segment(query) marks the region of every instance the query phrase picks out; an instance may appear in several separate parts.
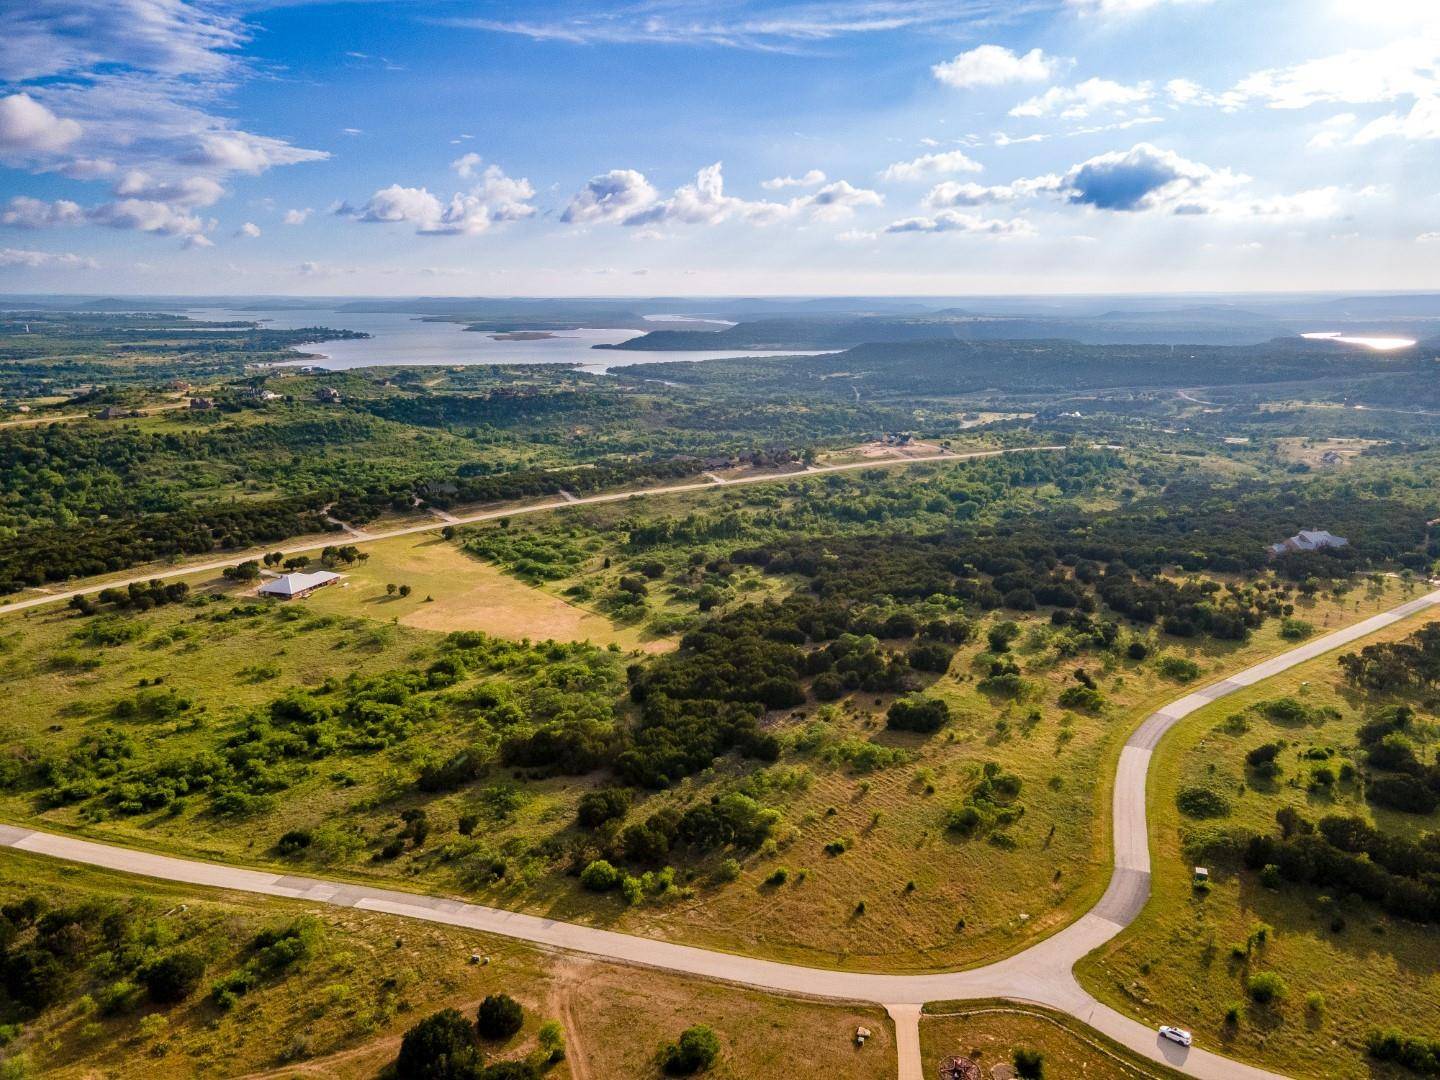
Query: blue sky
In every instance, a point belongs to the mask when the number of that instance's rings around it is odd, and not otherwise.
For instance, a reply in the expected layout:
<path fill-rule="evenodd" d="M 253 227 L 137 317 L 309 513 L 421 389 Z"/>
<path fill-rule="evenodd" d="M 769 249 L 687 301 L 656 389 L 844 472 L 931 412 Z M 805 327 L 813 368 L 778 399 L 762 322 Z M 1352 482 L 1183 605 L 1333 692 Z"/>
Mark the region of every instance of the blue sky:
<path fill-rule="evenodd" d="M 540 2 L 199 3 L 188 0 L 32 0 L 0 7 L 0 291 L 354 294 L 907 294 L 1440 288 L 1440 5 L 1430 0 L 931 0 Z"/>

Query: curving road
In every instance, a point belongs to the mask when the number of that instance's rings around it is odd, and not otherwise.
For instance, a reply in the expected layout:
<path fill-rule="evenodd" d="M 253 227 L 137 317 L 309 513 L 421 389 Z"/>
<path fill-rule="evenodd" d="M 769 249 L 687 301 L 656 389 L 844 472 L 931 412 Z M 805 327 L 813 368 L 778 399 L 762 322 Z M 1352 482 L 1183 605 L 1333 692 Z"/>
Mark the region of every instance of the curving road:
<path fill-rule="evenodd" d="M 1146 814 L 1146 784 L 1151 755 L 1163 736 L 1180 720 L 1216 700 L 1440 604 L 1439 590 L 1302 645 L 1190 694 L 1150 715 L 1127 740 L 1120 756 L 1113 797 L 1114 866 L 1108 889 L 1095 907 L 1066 929 L 1007 959 L 973 970 L 910 975 L 867 974 L 803 967 L 661 941 L 474 904 L 346 882 L 280 874 L 166 856 L 20 827 L 0 825 L 0 845 L 56 858 L 166 880 L 356 908 L 457 926 L 602 958 L 788 993 L 882 1004 L 896 1021 L 900 1080 L 922 1080 L 918 1022 L 922 1003 L 942 999 L 1005 998 L 1038 1004 L 1065 1012 L 1142 1056 L 1204 1080 L 1282 1080 L 1276 1074 L 1196 1048 L 1186 1049 L 1159 1039 L 1154 1030 L 1098 1002 L 1079 985 L 1071 971 L 1078 960 L 1122 931 L 1148 902 L 1151 871 Z"/>
<path fill-rule="evenodd" d="M 462 525 L 587 505 L 617 502 L 630 499 L 711 490 L 721 485 L 728 487 L 784 481 L 857 470 L 971 460 L 1027 452 L 1068 450 L 1070 446 L 1043 445 L 980 451 L 954 452 L 903 458 L 886 458 L 826 466 L 813 466 L 793 472 L 762 474 L 723 479 L 716 477 L 699 481 L 577 497 L 568 494 L 556 501 L 494 509 L 463 516 L 444 515 L 442 525 L 434 521 L 377 532 L 363 532 L 332 518 L 326 518 L 347 532 L 351 543 L 359 544 L 434 531 L 447 524 Z M 89 585 L 0 605 L 0 616 L 71 598 L 103 588 L 122 588 L 151 581 L 172 579 L 225 568 L 268 551 L 289 555 L 319 550 L 337 542 L 333 536 L 324 539 L 244 552 L 233 552 L 225 559 L 189 564 L 172 569 L 113 580 L 92 581 Z"/>

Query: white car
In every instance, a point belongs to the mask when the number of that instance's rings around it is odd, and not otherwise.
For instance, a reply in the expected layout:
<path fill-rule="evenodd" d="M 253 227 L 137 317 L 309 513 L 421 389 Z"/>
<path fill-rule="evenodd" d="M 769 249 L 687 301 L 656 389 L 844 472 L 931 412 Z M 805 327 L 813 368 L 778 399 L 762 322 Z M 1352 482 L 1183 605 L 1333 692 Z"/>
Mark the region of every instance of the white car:
<path fill-rule="evenodd" d="M 1158 1029 L 1161 1037 L 1165 1038 L 1186 1047 L 1190 1047 L 1192 1043 L 1192 1036 L 1190 1032 L 1171 1026 L 1162 1026 Z"/>

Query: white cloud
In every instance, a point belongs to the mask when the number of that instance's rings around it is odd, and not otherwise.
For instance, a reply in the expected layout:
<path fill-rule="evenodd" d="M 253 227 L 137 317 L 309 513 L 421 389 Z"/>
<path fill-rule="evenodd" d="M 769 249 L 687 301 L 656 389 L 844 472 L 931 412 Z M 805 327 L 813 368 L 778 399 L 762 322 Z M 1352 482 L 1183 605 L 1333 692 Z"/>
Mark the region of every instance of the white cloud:
<path fill-rule="evenodd" d="M 1125 16 L 1166 6 L 1197 5 L 1211 2 L 1211 0 L 1067 0 L 1068 5 L 1084 14 Z"/>
<path fill-rule="evenodd" d="M 1351 140 L 1354 145 L 1366 145 L 1383 138 L 1396 137 L 1414 141 L 1440 139 L 1440 96 L 1418 99 L 1407 114 L 1391 113 L 1373 120 L 1358 131 Z"/>
<path fill-rule="evenodd" d="M 0 6 L 0 79 L 13 82 L 63 75 L 115 65 L 151 71 L 167 76 L 220 76 L 231 72 L 237 62 L 231 54 L 249 36 L 240 21 L 221 12 L 216 5 L 175 0 L 26 0 Z"/>
<path fill-rule="evenodd" d="M 1073 167 L 1065 176 L 1059 188 L 1071 203 L 1109 211 L 1130 212 L 1163 209 L 1179 213 L 1208 213 L 1219 198 L 1244 183 L 1247 178 L 1224 169 L 1218 170 L 1147 143 L 1139 143 L 1126 152 L 1112 152 L 1095 156 Z"/>
<path fill-rule="evenodd" d="M 1440 242 L 1440 230 L 1423 233 L 1416 237 L 1417 242 L 1422 243 L 1435 243 Z"/>
<path fill-rule="evenodd" d="M 85 216 L 83 208 L 75 202 L 67 200 L 46 201 L 27 196 L 16 196 L 11 198 L 4 211 L 0 213 L 0 225 L 23 228 L 42 228 L 60 225 L 77 225 L 83 223 Z"/>
<path fill-rule="evenodd" d="M 158 181 L 141 170 L 131 170 L 115 185 L 114 192 L 117 196 L 130 197 L 188 207 L 200 207 L 212 205 L 224 195 L 224 188 L 212 178 L 201 176 L 190 176 L 172 180 Z"/>
<path fill-rule="evenodd" d="M 301 226 L 305 224 L 309 217 L 313 212 L 313 208 L 306 208 L 300 209 L 296 208 L 287 210 L 282 217 L 283 224 L 289 226 Z"/>
<path fill-rule="evenodd" d="M 1321 122 L 1316 132 L 1308 141 L 1307 146 L 1312 149 L 1328 149 L 1338 146 L 1348 138 L 1358 123 L 1358 118 L 1354 113 L 1344 112 L 1335 115 Z"/>
<path fill-rule="evenodd" d="M 948 210 L 938 213 L 933 217 L 917 217 L 896 221 L 886 227 L 885 232 L 893 234 L 912 233 L 956 233 L 1014 237 L 1033 236 L 1036 231 L 1031 223 L 1021 218 L 1003 219 L 990 219 Z"/>
<path fill-rule="evenodd" d="M 1014 137 L 1002 132 L 997 132 L 993 137 L 993 144 L 997 147 L 1006 147 L 1011 145 L 1044 142 L 1050 137 L 1042 133 L 1034 133 L 1021 137 Z"/>
<path fill-rule="evenodd" d="M 746 4 L 680 3 L 615 4 L 555 18 L 505 19 L 462 17 L 438 19 L 442 25 L 525 36 L 533 40 L 585 44 L 704 45 L 775 52 L 794 52 L 820 42 L 842 37 L 930 27 L 949 28 L 967 20 L 998 20 L 1013 15 L 1014 0 L 802 0 L 769 10 Z M 544 5 L 530 5 L 537 11 L 544 11 Z"/>
<path fill-rule="evenodd" d="M 762 181 L 761 187 L 767 190 L 779 190 L 794 187 L 807 187 L 816 186 L 824 183 L 828 177 L 823 171 L 816 169 L 811 169 L 799 177 L 786 175 Z"/>
<path fill-rule="evenodd" d="M 37 152 L 59 151 L 74 142 L 81 134 L 81 125 L 70 119 L 62 119 L 28 94 L 22 92 L 0 98 L 0 155 L 26 155 Z"/>
<path fill-rule="evenodd" d="M 164 202 L 134 198 L 123 198 L 87 208 L 68 200 L 45 201 L 25 196 L 12 197 L 0 217 L 0 224 L 23 228 L 42 228 L 60 226 L 76 226 L 88 223 L 114 228 L 179 236 L 198 236 L 215 226 L 186 211 Z"/>
<path fill-rule="evenodd" d="M 931 70 L 935 78 L 946 85 L 961 89 L 999 85 L 1010 82 L 1025 81 L 1040 81 L 1051 77 L 1060 64 L 1059 59 L 1045 55 L 1041 49 L 1035 48 L 1022 56 L 1003 46 L 986 44 L 959 54 L 950 60 L 934 65 Z"/>
<path fill-rule="evenodd" d="M 1036 118 L 1057 114 L 1066 119 L 1083 119 L 1096 110 L 1127 107 L 1147 102 L 1152 96 L 1152 85 L 1146 81 L 1130 87 L 1107 79 L 1090 78 L 1072 87 L 1053 87 L 1011 109 L 1010 116 Z"/>
<path fill-rule="evenodd" d="M 658 194 L 642 173 L 628 169 L 616 169 L 594 177 L 572 199 L 561 216 L 561 221 L 570 224 L 585 224 L 620 221 L 647 208 L 657 200 Z"/>
<path fill-rule="evenodd" d="M 99 264 L 92 258 L 69 253 L 57 253 L 26 249 L 0 248 L 0 267 L 20 267 L 31 269 L 61 268 L 66 269 L 99 269 Z"/>
<path fill-rule="evenodd" d="M 469 152 L 451 162 L 450 166 L 462 179 L 469 179 L 474 176 L 483 159 L 478 153 Z"/>
<path fill-rule="evenodd" d="M 86 210 L 86 220 L 113 228 L 182 236 L 197 236 L 203 232 L 205 225 L 198 217 L 162 202 L 140 199 L 118 199 Z"/>
<path fill-rule="evenodd" d="M 484 169 L 477 184 L 468 191 L 454 194 L 445 202 L 425 188 L 406 187 L 396 184 L 377 190 L 358 211 L 343 205 L 338 211 L 365 223 L 406 223 L 414 226 L 417 233 L 424 235 L 475 235 L 486 231 L 494 225 L 519 220 L 533 215 L 536 209 L 527 202 L 536 194 L 528 179 L 508 177 L 498 166 L 492 165 Z"/>
<path fill-rule="evenodd" d="M 200 233 L 194 233 L 185 236 L 183 241 L 182 246 L 188 249 L 202 249 L 215 247 L 213 242 L 206 236 Z"/>
<path fill-rule="evenodd" d="M 1064 182 L 1060 176 L 1047 175 L 1033 178 L 1021 178 L 1009 184 L 986 186 L 968 182 L 948 181 L 937 185 L 926 195 L 925 204 L 932 209 L 979 206 L 1013 201 L 1059 190 Z"/>
<path fill-rule="evenodd" d="M 869 189 L 857 188 L 842 180 L 828 185 L 813 194 L 791 202 L 789 207 L 792 212 L 810 211 L 819 220 L 831 221 L 848 219 L 857 208 L 882 206 L 885 198 L 879 193 Z"/>
<path fill-rule="evenodd" d="M 254 223 L 250 222 L 244 222 L 236 232 L 237 237 L 257 238 L 262 235 L 262 231 L 260 227 Z"/>
<path fill-rule="evenodd" d="M 300 148 L 278 139 L 237 131 L 208 132 L 199 136 L 198 145 L 181 158 L 185 163 L 253 174 L 261 173 L 274 166 L 324 160 L 331 156 L 327 152 Z"/>
<path fill-rule="evenodd" d="M 906 182 L 923 181 L 938 176 L 966 172 L 980 172 L 983 167 L 959 150 L 946 152 L 926 154 L 909 161 L 892 163 L 882 172 L 881 179 L 887 182 Z"/>
<path fill-rule="evenodd" d="M 804 215 L 823 221 L 845 220 L 858 208 L 883 205 L 883 197 L 876 191 L 855 187 L 845 180 L 828 183 L 809 194 L 795 197 L 786 202 L 752 201 L 724 193 L 723 163 L 717 162 L 698 171 L 694 182 L 681 186 L 663 201 L 642 174 L 633 170 L 615 170 L 592 179 L 573 199 L 562 215 L 562 221 L 579 224 L 609 222 L 635 227 L 644 227 L 647 234 L 666 224 L 716 225 L 728 220 L 741 220 L 758 226 Z"/>
<path fill-rule="evenodd" d="M 79 180 L 98 180 L 110 177 L 118 170 L 115 162 L 101 158 L 76 158 L 62 165 L 58 171 L 69 178 Z"/>
<path fill-rule="evenodd" d="M 1440 41 L 1426 36 L 1402 38 L 1377 48 L 1352 50 L 1286 67 L 1263 70 L 1242 79 L 1228 96 L 1233 102 L 1256 101 L 1277 109 L 1299 109 L 1321 103 L 1365 104 L 1392 101 L 1404 96 L 1428 97 L 1440 92 L 1437 69 L 1440 64 Z"/>

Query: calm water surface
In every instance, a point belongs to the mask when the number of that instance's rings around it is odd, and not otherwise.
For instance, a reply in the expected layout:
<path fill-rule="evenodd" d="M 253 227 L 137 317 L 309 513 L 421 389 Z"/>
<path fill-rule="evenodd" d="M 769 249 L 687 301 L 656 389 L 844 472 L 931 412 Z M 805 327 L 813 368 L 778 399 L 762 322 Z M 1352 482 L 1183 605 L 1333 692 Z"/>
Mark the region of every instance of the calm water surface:
<path fill-rule="evenodd" d="M 557 331 L 553 337 L 530 340 L 495 340 L 490 333 L 465 331 L 463 323 L 427 322 L 405 313 L 357 313 L 318 309 L 241 311 L 228 309 L 190 309 L 184 313 L 192 318 L 210 320 L 252 319 L 267 328 L 284 329 L 319 326 L 370 333 L 369 339 L 327 341 L 298 348 L 307 358 L 293 362 L 338 370 L 379 366 L 575 364 L 595 373 L 638 363 L 705 360 L 741 356 L 818 355 L 794 350 L 778 351 L 616 352 L 592 350 L 595 344 L 616 344 L 641 335 L 635 329 L 585 329 Z"/>

